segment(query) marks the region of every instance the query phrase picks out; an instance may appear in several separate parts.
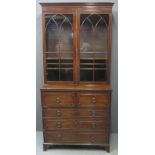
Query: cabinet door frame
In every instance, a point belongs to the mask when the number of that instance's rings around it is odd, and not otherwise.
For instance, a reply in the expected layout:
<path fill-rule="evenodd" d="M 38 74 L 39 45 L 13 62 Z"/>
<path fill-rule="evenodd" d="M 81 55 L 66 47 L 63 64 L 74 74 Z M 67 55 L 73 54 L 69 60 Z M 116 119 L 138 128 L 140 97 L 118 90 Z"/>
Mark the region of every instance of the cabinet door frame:
<path fill-rule="evenodd" d="M 84 85 L 87 84 L 110 84 L 110 77 L 111 61 L 111 56 L 112 46 L 111 48 L 112 44 L 112 11 L 110 7 L 106 7 L 105 5 L 105 7 L 93 6 L 94 7 L 90 6 L 92 7 L 82 7 L 77 9 L 77 29 L 78 33 L 77 40 L 78 57 L 76 61 L 77 61 L 78 67 L 77 66 L 78 74 L 78 79 L 77 77 L 78 84 Z M 102 81 L 97 82 L 89 81 L 91 82 L 84 81 L 80 81 L 80 15 L 83 14 L 94 14 L 92 13 L 97 14 L 107 14 L 109 16 L 108 31 L 108 45 L 107 43 L 108 51 L 108 61 L 107 66 L 108 64 L 107 69 L 107 80 L 102 82 Z"/>
<path fill-rule="evenodd" d="M 47 6 L 43 8 L 42 17 L 42 38 L 43 54 L 43 58 L 44 74 L 44 82 L 47 83 L 63 84 L 64 83 L 69 84 L 73 84 L 77 83 L 75 82 L 76 76 L 75 78 L 76 66 L 76 39 L 77 41 L 76 32 L 76 10 L 72 8 L 67 7 L 63 8 L 61 6 L 61 8 L 56 6 L 56 7 Z M 51 14 L 72 14 L 73 16 L 73 48 L 74 46 L 73 51 L 73 81 L 48 81 L 47 78 L 47 72 L 46 55 L 46 38 L 45 17 L 46 15 L 50 15 Z"/>

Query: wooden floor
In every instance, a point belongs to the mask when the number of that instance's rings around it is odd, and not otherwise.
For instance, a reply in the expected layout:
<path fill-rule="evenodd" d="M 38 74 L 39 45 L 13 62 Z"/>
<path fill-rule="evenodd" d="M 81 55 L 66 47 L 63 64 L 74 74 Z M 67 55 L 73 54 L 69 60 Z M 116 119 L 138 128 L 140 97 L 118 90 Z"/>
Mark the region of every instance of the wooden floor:
<path fill-rule="evenodd" d="M 118 138 L 117 134 L 111 134 L 111 149 L 110 153 L 107 153 L 106 151 L 99 149 L 92 148 L 94 149 L 88 148 L 81 148 L 81 149 L 78 147 L 72 147 L 68 148 L 68 147 L 63 148 L 61 147 L 62 148 L 57 148 L 57 147 L 47 150 L 48 151 L 43 151 L 43 147 L 42 145 L 43 139 L 42 132 L 37 132 L 36 137 L 36 155 L 80 155 L 78 154 L 83 155 L 118 155 Z"/>

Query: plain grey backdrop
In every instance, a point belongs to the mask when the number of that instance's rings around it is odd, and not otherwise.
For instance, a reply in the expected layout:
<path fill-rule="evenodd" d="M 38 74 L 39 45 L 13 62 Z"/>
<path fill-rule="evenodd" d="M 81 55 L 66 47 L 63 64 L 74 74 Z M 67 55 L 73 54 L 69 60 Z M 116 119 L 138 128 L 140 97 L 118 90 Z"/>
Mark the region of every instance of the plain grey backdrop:
<path fill-rule="evenodd" d="M 36 78 L 37 76 L 36 83 L 36 130 L 38 131 L 42 131 L 42 119 L 41 114 L 42 116 L 41 109 L 41 104 L 40 93 L 40 89 L 44 81 L 43 80 L 43 70 L 42 51 L 42 39 L 41 41 L 42 35 L 42 31 L 41 33 L 42 28 L 42 24 L 41 17 L 42 17 L 41 12 L 41 7 L 39 4 L 39 2 L 113 2 L 115 3 L 113 7 L 113 16 L 112 43 L 112 57 L 111 76 L 111 85 L 113 90 L 112 94 L 111 121 L 111 132 L 116 133 L 118 132 L 118 1 L 116 0 L 96 0 L 98 1 L 90 0 L 60 0 L 62 1 L 56 0 L 47 0 L 49 1 L 43 0 L 45 1 L 37 0 L 36 3 Z"/>

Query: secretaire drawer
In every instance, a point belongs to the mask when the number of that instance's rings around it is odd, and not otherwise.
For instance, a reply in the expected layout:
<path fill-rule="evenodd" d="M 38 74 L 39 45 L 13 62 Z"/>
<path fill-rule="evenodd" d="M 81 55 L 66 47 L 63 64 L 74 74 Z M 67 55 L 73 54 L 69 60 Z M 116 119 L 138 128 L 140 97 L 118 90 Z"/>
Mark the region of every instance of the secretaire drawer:
<path fill-rule="evenodd" d="M 110 97 L 108 93 L 98 93 L 86 94 L 82 93 L 84 94 L 80 93 L 82 94 L 78 94 L 78 106 L 85 107 L 108 107 L 109 103 L 109 101 Z"/>
<path fill-rule="evenodd" d="M 75 104 L 75 97 L 74 93 L 56 93 L 46 92 L 45 94 L 44 92 L 42 96 L 43 100 L 42 98 L 43 104 L 43 106 L 54 106 L 52 107 L 56 106 L 54 107 L 61 106 L 74 106 Z"/>

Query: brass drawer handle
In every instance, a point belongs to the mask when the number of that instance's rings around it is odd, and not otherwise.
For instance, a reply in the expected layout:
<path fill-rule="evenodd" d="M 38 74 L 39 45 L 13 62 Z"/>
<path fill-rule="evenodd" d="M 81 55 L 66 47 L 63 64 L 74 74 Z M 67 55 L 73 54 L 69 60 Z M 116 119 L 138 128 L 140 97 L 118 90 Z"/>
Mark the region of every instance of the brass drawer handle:
<path fill-rule="evenodd" d="M 79 124 L 78 120 L 74 120 L 75 127 L 76 126 Z"/>
<path fill-rule="evenodd" d="M 96 100 L 96 97 L 92 97 L 92 100 Z"/>
<path fill-rule="evenodd" d="M 94 105 L 96 102 L 96 98 L 94 97 L 93 96 L 91 101 Z"/>
<path fill-rule="evenodd" d="M 63 135 L 59 134 L 58 133 L 57 138 L 62 138 L 62 136 Z"/>
<path fill-rule="evenodd" d="M 56 103 L 61 103 L 61 101 L 60 97 L 57 97 L 56 99 Z"/>
<path fill-rule="evenodd" d="M 96 123 L 92 123 L 92 128 L 95 129 L 96 127 Z"/>
<path fill-rule="evenodd" d="M 95 143 L 96 142 L 95 137 L 91 137 L 91 143 Z"/>
<path fill-rule="evenodd" d="M 89 114 L 93 117 L 95 117 L 95 111 L 91 111 L 91 114 Z"/>
<path fill-rule="evenodd" d="M 57 126 L 56 124 L 57 128 L 61 128 L 62 126 L 61 127 L 61 122 L 57 122 Z"/>
<path fill-rule="evenodd" d="M 56 114 L 59 118 L 61 115 L 61 111 L 58 110 Z"/>

